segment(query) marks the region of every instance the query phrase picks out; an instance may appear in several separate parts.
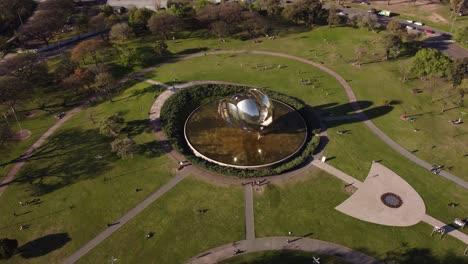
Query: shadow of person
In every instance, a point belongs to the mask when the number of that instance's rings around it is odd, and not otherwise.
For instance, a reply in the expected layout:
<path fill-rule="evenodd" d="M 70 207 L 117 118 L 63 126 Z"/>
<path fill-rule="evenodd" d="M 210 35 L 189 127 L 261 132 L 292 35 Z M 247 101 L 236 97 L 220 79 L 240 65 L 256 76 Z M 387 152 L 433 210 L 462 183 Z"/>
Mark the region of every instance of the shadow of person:
<path fill-rule="evenodd" d="M 18 250 L 20 256 L 27 259 L 32 258 L 43 256 L 63 247 L 67 243 L 72 240 L 67 233 L 58 233 L 56 234 L 52 234 L 41 237 L 27 243 L 19 247 Z"/>

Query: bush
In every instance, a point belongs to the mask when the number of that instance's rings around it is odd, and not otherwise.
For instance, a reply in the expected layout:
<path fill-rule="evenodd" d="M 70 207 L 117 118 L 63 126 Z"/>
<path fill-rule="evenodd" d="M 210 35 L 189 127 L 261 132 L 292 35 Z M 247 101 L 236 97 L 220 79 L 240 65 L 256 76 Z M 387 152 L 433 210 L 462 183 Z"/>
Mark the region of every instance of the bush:
<path fill-rule="evenodd" d="M 245 170 L 221 166 L 209 162 L 194 155 L 185 140 L 184 133 L 184 124 L 189 115 L 199 106 L 212 101 L 238 93 L 245 92 L 252 87 L 221 85 L 203 85 L 181 90 L 168 99 L 161 109 L 161 118 L 162 128 L 165 132 L 174 148 L 180 152 L 195 165 L 207 168 L 209 170 L 217 173 L 243 177 L 256 177 L 279 174 L 286 172 L 302 164 L 308 159 L 319 144 L 319 137 L 314 137 L 312 133 L 313 129 L 319 126 L 318 120 L 309 106 L 299 100 L 277 92 L 263 89 L 264 92 L 273 99 L 280 101 L 290 106 L 299 112 L 307 124 L 309 133 L 307 138 L 308 142 L 303 149 L 299 151 L 297 155 L 292 157 L 277 167 L 269 169 L 255 170 Z"/>

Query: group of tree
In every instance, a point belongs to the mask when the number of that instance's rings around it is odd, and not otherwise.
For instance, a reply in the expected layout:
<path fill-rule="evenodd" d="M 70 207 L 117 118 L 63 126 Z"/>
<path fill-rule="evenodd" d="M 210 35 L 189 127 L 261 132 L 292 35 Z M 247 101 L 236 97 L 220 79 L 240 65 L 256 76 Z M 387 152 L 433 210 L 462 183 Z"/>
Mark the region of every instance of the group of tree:
<path fill-rule="evenodd" d="M 15 109 L 16 105 L 21 102 L 31 98 L 36 89 L 41 86 L 47 84 L 49 80 L 49 76 L 46 64 L 35 54 L 25 54 L 13 57 L 0 64 L 0 106 L 7 108 Z"/>
<path fill-rule="evenodd" d="M 113 142 L 111 142 L 111 151 L 115 153 L 119 157 L 123 159 L 131 157 L 136 153 L 137 149 L 137 144 L 131 139 L 127 137 L 122 138 L 118 138 L 125 124 L 125 119 L 118 113 L 116 113 L 106 117 L 99 122 L 99 132 L 103 135 L 109 137 L 113 137 L 115 138 Z"/>
<path fill-rule="evenodd" d="M 25 25 L 22 30 L 22 33 L 27 37 L 43 41 L 47 46 L 53 38 L 58 34 L 65 23 L 68 16 L 72 13 L 74 4 L 72 0 L 49 0 L 38 3 L 37 11 L 34 15 Z"/>
<path fill-rule="evenodd" d="M 19 26 L 26 21 L 28 17 L 32 14 L 36 6 L 36 1 L 32 0 L 0 0 L 0 36 L 4 36 L 7 40 Z"/>
<path fill-rule="evenodd" d="M 208 28 L 215 35 L 220 38 L 237 33 L 244 32 L 250 37 L 255 37 L 266 33 L 269 28 L 269 24 L 266 19 L 257 12 L 249 10 L 245 7 L 237 3 L 226 3 L 218 5 L 208 5 L 197 11 L 196 17 L 202 26 Z"/>

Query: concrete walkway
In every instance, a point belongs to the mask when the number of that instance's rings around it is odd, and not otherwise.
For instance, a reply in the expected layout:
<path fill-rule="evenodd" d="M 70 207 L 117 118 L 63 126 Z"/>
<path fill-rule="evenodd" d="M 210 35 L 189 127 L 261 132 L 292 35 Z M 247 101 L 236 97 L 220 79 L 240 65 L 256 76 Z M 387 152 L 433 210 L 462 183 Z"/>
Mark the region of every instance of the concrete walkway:
<path fill-rule="evenodd" d="M 390 226 L 411 226 L 420 222 L 425 214 L 425 206 L 424 202 L 417 192 L 404 180 L 394 172 L 379 163 L 373 163 L 365 181 L 354 194 L 334 209 L 361 220 L 373 223 Z M 385 205 L 381 200 L 381 196 L 386 193 L 392 193 L 398 195 L 403 202 L 399 208 L 392 208 Z"/>
<path fill-rule="evenodd" d="M 423 216 L 422 221 L 423 221 L 434 227 L 441 227 L 445 229 L 446 230 L 446 234 L 450 235 L 458 239 L 468 245 L 468 235 L 460 231 L 456 230 L 452 227 L 426 214 L 426 215 Z"/>
<path fill-rule="evenodd" d="M 195 264 L 212 264 L 228 258 L 233 257 L 235 249 L 238 249 L 242 252 L 238 254 L 245 254 L 262 251 L 281 250 L 296 250 L 312 252 L 319 254 L 334 256 L 342 259 L 350 263 L 357 264 L 373 264 L 382 263 L 375 259 L 362 253 L 340 245 L 324 241 L 299 237 L 267 237 L 248 240 L 239 241 L 221 246 L 202 253 L 187 261 L 186 263 Z"/>
<path fill-rule="evenodd" d="M 15 176 L 27 161 L 30 156 L 41 146 L 42 146 L 47 139 L 64 123 L 68 120 L 78 112 L 85 106 L 83 105 L 74 108 L 70 111 L 61 119 L 60 119 L 42 135 L 39 138 L 23 155 L 20 160 L 20 161 L 15 164 L 6 175 L 0 183 L 0 196 L 4 192 L 7 187 L 13 180 Z"/>
<path fill-rule="evenodd" d="M 181 181 L 189 174 L 191 173 L 190 166 L 181 171 L 173 178 L 167 183 L 139 204 L 133 208 L 124 215 L 120 219 L 116 220 L 114 224 L 106 229 L 93 239 L 69 257 L 65 259 L 63 263 L 68 264 L 74 263 L 83 256 L 89 252 L 100 243 L 115 232 L 129 221 L 134 217 L 140 213 L 146 208 Z"/>
<path fill-rule="evenodd" d="M 253 189 L 251 185 L 245 185 L 244 189 L 245 209 L 245 222 L 246 236 L 246 240 L 255 240 L 254 216 L 253 193 Z"/>
<path fill-rule="evenodd" d="M 348 184 L 352 185 L 358 188 L 362 186 L 362 182 L 347 174 L 333 167 L 326 163 L 322 162 L 318 160 L 313 160 L 312 163 L 313 165 L 342 180 Z"/>

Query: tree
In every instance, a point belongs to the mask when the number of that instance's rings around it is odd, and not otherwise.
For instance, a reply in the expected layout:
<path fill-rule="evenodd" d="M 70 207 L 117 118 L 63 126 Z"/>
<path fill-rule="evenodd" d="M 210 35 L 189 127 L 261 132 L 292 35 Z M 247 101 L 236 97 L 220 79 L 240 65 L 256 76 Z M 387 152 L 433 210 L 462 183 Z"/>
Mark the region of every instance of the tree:
<path fill-rule="evenodd" d="M 147 25 L 149 20 L 154 13 L 154 12 L 146 8 L 139 8 L 141 9 L 135 8 L 131 8 L 128 12 L 128 21 L 129 25 L 133 28 L 135 32 L 142 32 L 147 30 Z"/>
<path fill-rule="evenodd" d="M 468 44 L 468 28 L 466 25 L 465 27 L 459 28 L 455 31 L 454 36 L 454 40 L 455 40 L 460 43 L 467 44 Z"/>
<path fill-rule="evenodd" d="M 62 85 L 65 89 L 69 89 L 74 91 L 76 94 L 80 94 L 82 89 L 85 88 L 89 89 L 94 80 L 94 77 L 92 72 L 88 70 L 79 68 L 75 69 L 74 73 L 62 80 Z"/>
<path fill-rule="evenodd" d="M 387 24 L 386 29 L 389 30 L 392 34 L 396 35 L 399 35 L 403 33 L 402 27 L 400 23 L 396 20 L 392 20 Z"/>
<path fill-rule="evenodd" d="M 451 29 L 450 31 L 453 32 L 453 28 L 456 21 L 458 17 L 460 12 L 461 12 L 463 7 L 464 7 L 466 0 L 450 0 L 450 4 L 452 12 L 451 15 L 452 20 Z"/>
<path fill-rule="evenodd" d="M 107 17 L 113 14 L 114 12 L 112 6 L 111 6 L 107 4 L 99 6 L 99 10 L 102 15 L 103 13 L 103 16 Z"/>
<path fill-rule="evenodd" d="M 367 52 L 367 48 L 365 46 L 359 45 L 361 46 L 357 46 L 355 50 L 355 63 L 357 66 L 361 66 L 362 61 L 363 57 Z"/>
<path fill-rule="evenodd" d="M 148 27 L 153 34 L 161 37 L 165 40 L 169 39 L 167 37 L 169 33 L 174 32 L 178 29 L 179 25 L 179 19 L 175 16 L 165 12 L 163 13 L 157 13 L 152 16 L 149 20 L 148 23 Z"/>
<path fill-rule="evenodd" d="M 196 0 L 195 4 L 194 5 L 195 10 L 198 11 L 201 9 L 205 8 L 206 6 L 210 5 L 210 2 L 207 0 Z"/>
<path fill-rule="evenodd" d="M 137 63 L 141 61 L 141 56 L 137 51 L 135 48 L 130 47 L 127 45 L 114 45 L 115 50 L 116 49 L 118 56 L 118 60 L 121 65 L 125 67 L 131 67 Z"/>
<path fill-rule="evenodd" d="M 120 114 L 116 113 L 107 117 L 99 123 L 99 128 L 100 134 L 110 137 L 113 136 L 118 136 L 122 129 L 124 125 L 124 119 Z"/>
<path fill-rule="evenodd" d="M 77 19 L 76 21 L 76 25 L 77 25 L 80 32 L 83 33 L 88 31 L 90 24 L 90 20 L 88 16 L 84 14 L 80 14 Z"/>
<path fill-rule="evenodd" d="M 21 54 L 8 59 L 3 63 L 0 64 L 0 75 L 9 75 L 14 76 L 24 81 L 36 84 L 41 83 L 48 77 L 48 69 L 46 63 L 39 58 L 37 54 Z"/>
<path fill-rule="evenodd" d="M 377 15 L 368 13 L 367 13 L 362 16 L 361 15 L 360 27 L 362 28 L 366 28 L 374 32 L 376 28 L 380 27 L 380 24 L 378 23 L 378 19 Z"/>
<path fill-rule="evenodd" d="M 99 72 L 95 77 L 95 84 L 98 90 L 99 91 L 103 91 L 111 102 L 112 102 L 111 92 L 115 89 L 116 80 L 113 77 L 109 72 Z"/>
<path fill-rule="evenodd" d="M 283 9 L 282 14 L 283 17 L 296 23 L 297 25 L 301 20 L 307 26 L 316 22 L 316 20 L 322 9 L 322 5 L 320 1 L 316 0 L 300 0 L 292 4 L 288 5 Z"/>
<path fill-rule="evenodd" d="M 120 23 L 112 26 L 112 27 L 109 34 L 110 39 L 115 42 L 122 42 L 134 36 L 134 34 L 132 28 L 126 23 Z"/>
<path fill-rule="evenodd" d="M 54 38 L 59 30 L 65 23 L 65 18 L 64 14 L 59 11 L 55 10 L 41 10 L 40 12 L 36 12 L 36 14 L 34 17 L 34 22 L 29 22 L 24 26 L 22 30 L 24 34 L 33 38 L 43 41 L 47 45 L 49 45 L 50 41 Z"/>
<path fill-rule="evenodd" d="M 20 25 L 26 21 L 28 17 L 32 14 L 36 6 L 36 1 L 32 0 L 0 0 L 0 35 L 2 35 L 9 38 Z"/>
<path fill-rule="evenodd" d="M 450 80 L 452 81 L 452 85 L 453 87 L 457 87 L 462 83 L 463 79 L 464 79 L 468 78 L 468 58 L 459 58 L 454 61 L 451 66 L 450 69 L 449 76 L 450 74 Z"/>
<path fill-rule="evenodd" d="M 0 259 L 8 259 L 12 256 L 13 256 L 16 251 L 17 247 L 18 247 L 18 243 L 16 239 L 12 239 L 5 238 L 1 239 L 0 240 Z"/>
<path fill-rule="evenodd" d="M 252 11 L 244 11 L 246 12 L 242 12 L 242 16 L 243 20 L 242 25 L 243 30 L 247 31 L 247 32 L 251 38 L 255 37 L 259 35 L 265 35 L 267 32 L 269 28 L 269 24 L 267 23 L 266 19 L 257 13 Z"/>
<path fill-rule="evenodd" d="M 413 57 L 413 61 L 412 65 L 415 72 L 419 76 L 426 76 L 432 74 L 436 74 L 440 76 L 444 76 L 451 63 L 450 59 L 445 54 L 438 50 L 429 48 L 424 48 L 417 52 L 415 56 Z"/>
<path fill-rule="evenodd" d="M 229 25 L 226 22 L 222 21 L 215 21 L 210 24 L 210 31 L 214 34 L 220 39 L 229 35 L 230 29 Z"/>
<path fill-rule="evenodd" d="M 169 54 L 168 47 L 165 41 L 156 41 L 156 42 L 154 46 L 154 50 L 157 56 L 163 56 Z"/>
<path fill-rule="evenodd" d="M 112 152 L 116 153 L 121 159 L 132 158 L 134 153 L 135 154 L 137 150 L 137 144 L 133 140 L 126 137 L 127 138 L 119 139 L 115 139 L 111 144 L 111 146 Z"/>
<path fill-rule="evenodd" d="M 382 40 L 386 55 L 386 59 L 388 60 L 392 57 L 397 58 L 401 47 L 402 41 L 401 37 L 398 35 L 392 34 L 388 34 L 383 36 Z"/>
<path fill-rule="evenodd" d="M 412 67 L 411 62 L 407 61 L 405 62 L 399 63 L 398 68 L 399 72 L 401 75 L 401 80 L 404 84 L 408 79 L 408 77 L 412 70 Z"/>
<path fill-rule="evenodd" d="M 87 64 L 88 61 L 97 65 L 98 62 L 100 62 L 101 52 L 101 50 L 103 46 L 103 42 L 99 40 L 91 39 L 90 40 L 86 40 L 81 42 L 76 46 L 73 49 L 71 53 L 71 59 L 73 62 Z"/>
<path fill-rule="evenodd" d="M 30 93 L 28 84 L 24 81 L 14 76 L 0 76 L 0 104 L 6 107 L 11 108 L 15 111 L 14 109 L 18 102 L 27 98 L 28 93 Z"/>
<path fill-rule="evenodd" d="M 4 147 L 10 142 L 14 139 L 14 134 L 12 130 L 10 129 L 8 125 L 4 123 L 0 123 L 0 147 Z M 1 248 L 0 250 L 1 251 Z M 1 253 L 0 254 L 1 256 Z"/>
<path fill-rule="evenodd" d="M 340 22 L 340 18 L 337 13 L 337 9 L 335 5 L 331 5 L 331 7 L 329 9 L 329 13 L 327 21 L 330 28 L 331 27 L 334 25 L 339 25 L 341 21 Z"/>
<path fill-rule="evenodd" d="M 110 28 L 112 24 L 107 18 L 100 14 L 101 15 L 93 16 L 89 21 L 89 29 L 95 32 L 101 32 L 101 37 L 103 41 L 104 41 L 108 40 L 108 36 L 109 34 L 106 30 Z"/>
<path fill-rule="evenodd" d="M 257 0 L 256 2 L 262 10 L 266 10 L 269 16 L 276 16 L 281 14 L 281 1 L 279 0 Z"/>

